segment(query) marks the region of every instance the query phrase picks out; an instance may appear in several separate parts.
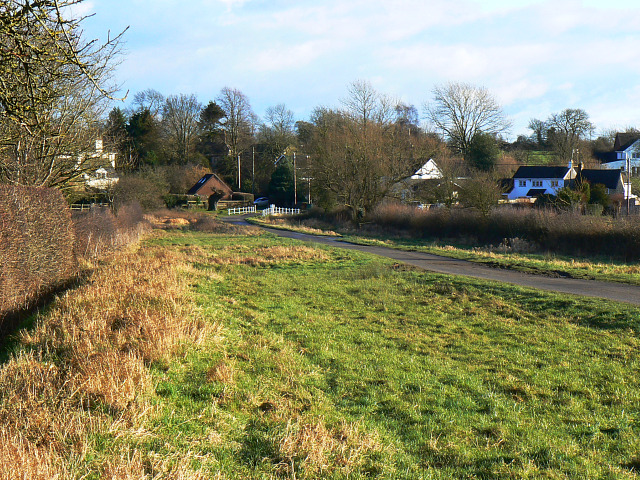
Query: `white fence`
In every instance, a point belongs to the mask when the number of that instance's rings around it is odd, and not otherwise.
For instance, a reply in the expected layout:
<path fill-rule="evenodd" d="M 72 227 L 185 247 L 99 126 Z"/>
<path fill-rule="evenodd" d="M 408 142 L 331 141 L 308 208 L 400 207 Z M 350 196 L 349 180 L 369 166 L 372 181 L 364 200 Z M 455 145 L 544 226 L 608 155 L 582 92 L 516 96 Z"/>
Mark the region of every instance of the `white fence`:
<path fill-rule="evenodd" d="M 228 215 L 239 215 L 251 213 L 256 213 L 256 206 L 249 206 L 251 207 L 246 207 L 232 208 L 228 209 Z"/>
<path fill-rule="evenodd" d="M 94 203 L 90 204 L 71 204 L 70 207 L 71 210 L 81 211 L 90 210 L 95 207 L 107 207 L 111 206 L 107 203 Z"/>
<path fill-rule="evenodd" d="M 276 207 L 273 203 L 270 207 L 262 211 L 262 216 L 266 216 L 278 214 L 299 214 L 301 213 L 299 208 L 284 208 Z"/>

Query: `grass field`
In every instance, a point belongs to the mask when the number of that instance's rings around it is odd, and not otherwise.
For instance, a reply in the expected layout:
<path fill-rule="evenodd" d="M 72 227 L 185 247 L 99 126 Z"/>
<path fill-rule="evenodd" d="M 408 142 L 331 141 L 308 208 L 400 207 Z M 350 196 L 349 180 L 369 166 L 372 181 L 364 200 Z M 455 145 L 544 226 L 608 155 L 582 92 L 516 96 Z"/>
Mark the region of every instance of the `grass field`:
<path fill-rule="evenodd" d="M 161 444 L 182 437 L 188 450 L 214 453 L 210 469 L 224 471 L 225 478 L 267 478 L 277 475 L 300 478 L 632 478 L 640 467 L 638 411 L 640 402 L 636 371 L 640 309 L 598 301 L 571 299 L 504 286 L 429 274 L 363 255 L 310 247 L 262 235 L 241 240 L 188 235 L 164 240 L 188 254 L 200 276 L 195 283 L 205 315 L 224 324 L 224 347 L 215 352 L 201 351 L 166 371 L 156 371 L 159 394 L 162 398 Z"/>
<path fill-rule="evenodd" d="M 192 304 L 179 310 L 209 325 L 207 338 L 188 342 L 170 356 L 158 355 L 146 363 L 151 387 L 141 392 L 133 419 L 119 411 L 111 412 L 98 402 L 95 415 L 114 415 L 108 428 L 92 430 L 81 455 L 75 454 L 71 470 L 79 478 L 319 478 L 451 479 L 462 478 L 637 478 L 640 469 L 639 308 L 596 300 L 570 298 L 503 285 L 427 273 L 364 254 L 311 246 L 269 235 L 237 235 L 173 232 L 157 236 L 140 249 L 143 258 L 165 259 L 167 271 L 177 268 L 192 292 L 179 301 Z"/>

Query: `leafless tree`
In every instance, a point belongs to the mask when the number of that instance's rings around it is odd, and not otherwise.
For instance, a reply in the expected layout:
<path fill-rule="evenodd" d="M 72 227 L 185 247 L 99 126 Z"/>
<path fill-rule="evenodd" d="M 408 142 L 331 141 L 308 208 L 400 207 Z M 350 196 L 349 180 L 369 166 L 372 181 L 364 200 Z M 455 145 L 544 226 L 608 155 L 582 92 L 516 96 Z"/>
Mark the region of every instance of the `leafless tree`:
<path fill-rule="evenodd" d="M 105 99 L 112 98 L 118 88 L 109 82 L 111 74 L 120 52 L 121 34 L 102 43 L 93 40 L 87 41 L 82 36 L 81 24 L 85 17 L 74 17 L 69 13 L 84 0 L 5 0 L 0 5 L 0 180 L 14 184 L 68 187 L 81 177 L 83 173 L 95 167 L 95 144 L 99 119 L 106 105 Z"/>
<path fill-rule="evenodd" d="M 470 176 L 461 183 L 460 198 L 460 202 L 465 206 L 476 209 L 482 216 L 486 218 L 494 207 L 498 205 L 500 199 L 503 192 L 498 181 L 493 172 L 479 171 L 473 171 Z"/>
<path fill-rule="evenodd" d="M 545 123 L 548 129 L 548 138 L 559 159 L 567 161 L 573 158 L 583 139 L 594 130 L 594 125 L 590 122 L 588 113 L 581 109 L 566 109 L 561 112 L 556 114 L 552 114 Z"/>
<path fill-rule="evenodd" d="M 479 131 L 496 135 L 506 131 L 510 128 L 510 124 L 499 104 L 486 88 L 463 83 L 451 83 L 444 85 L 436 86 L 433 91 L 433 102 L 425 106 L 427 117 L 437 129 L 443 132 L 450 141 L 452 146 L 456 152 L 464 156 L 467 152 L 474 135 Z"/>
<path fill-rule="evenodd" d="M 133 110 L 138 112 L 146 109 L 155 119 L 160 120 L 161 115 L 162 115 L 166 100 L 163 94 L 154 89 L 146 89 L 135 94 L 132 101 Z"/>
<path fill-rule="evenodd" d="M 216 102 L 225 112 L 224 130 L 225 134 L 225 141 L 229 148 L 229 155 L 234 158 L 250 145 L 252 141 L 255 117 L 247 97 L 240 90 L 226 87 L 221 90 Z"/>
<path fill-rule="evenodd" d="M 265 145 L 270 157 L 278 158 L 285 150 L 296 142 L 295 131 L 295 121 L 293 112 L 287 108 L 284 104 L 279 104 L 275 106 L 267 108 L 265 114 L 265 122 L 260 126 L 259 133 L 259 140 Z M 273 161 L 273 158 L 269 158 L 269 161 Z"/>
<path fill-rule="evenodd" d="M 330 191 L 357 216 L 369 211 L 391 192 L 398 182 L 407 178 L 429 158 L 426 148 L 426 137 L 413 137 L 403 124 L 390 121 L 395 115 L 396 104 L 377 92 L 367 82 L 356 82 L 350 86 L 348 99 L 343 100 L 344 110 L 317 109 L 312 118 L 313 128 L 311 174 L 319 186 Z"/>
<path fill-rule="evenodd" d="M 182 94 L 167 97 L 162 109 L 162 124 L 165 128 L 169 145 L 174 162 L 181 163 L 187 163 L 194 152 L 198 138 L 199 130 L 199 120 L 202 109 L 202 105 L 197 99 L 195 95 L 189 95 Z"/>

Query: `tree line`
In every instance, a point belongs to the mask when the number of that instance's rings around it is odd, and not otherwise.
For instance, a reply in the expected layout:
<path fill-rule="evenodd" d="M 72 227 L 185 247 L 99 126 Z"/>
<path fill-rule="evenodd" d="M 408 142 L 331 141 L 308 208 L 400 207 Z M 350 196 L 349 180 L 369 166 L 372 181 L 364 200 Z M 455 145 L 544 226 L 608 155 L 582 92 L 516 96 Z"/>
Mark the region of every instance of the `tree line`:
<path fill-rule="evenodd" d="M 519 163 L 529 162 L 531 152 L 543 152 L 559 164 L 575 158 L 587 162 L 613 146 L 610 134 L 592 140 L 595 129 L 584 109 L 566 109 L 543 120 L 530 119 L 531 136 L 520 135 L 515 143 L 504 142 L 503 136 L 512 126 L 496 98 L 485 88 L 455 81 L 435 87 L 421 114 L 416 107 L 375 90 L 369 82 L 357 81 L 348 86 L 347 94 L 336 107 L 318 106 L 307 120 L 298 120 L 283 103 L 268 108 L 262 120 L 254 113 L 248 97 L 236 88 L 225 87 L 211 100 L 203 105 L 194 94 L 165 95 L 151 88 L 135 94 L 128 108 L 112 107 L 118 87 L 112 80 L 113 69 L 120 59 L 121 34 L 101 43 L 83 39 L 81 26 L 84 19 L 64 15 L 83 0 L 6 0 L 0 9 L 0 179 L 3 183 L 55 187 L 70 191 L 82 183 L 82 175 L 96 168 L 95 139 L 103 137 L 107 149 L 117 152 L 117 168 L 121 174 L 151 178 L 163 168 L 164 190 L 179 193 L 190 180 L 206 168 L 217 172 L 237 190 L 267 194 L 284 203 L 313 198 L 315 203 L 346 206 L 356 215 L 373 209 L 381 200 L 398 194 L 397 185 L 406 180 L 430 158 L 436 158 L 444 179 L 429 192 L 416 192 L 419 196 L 450 204 L 455 200 L 456 178 L 508 176 Z M 189 168 L 193 176 L 183 174 Z"/>

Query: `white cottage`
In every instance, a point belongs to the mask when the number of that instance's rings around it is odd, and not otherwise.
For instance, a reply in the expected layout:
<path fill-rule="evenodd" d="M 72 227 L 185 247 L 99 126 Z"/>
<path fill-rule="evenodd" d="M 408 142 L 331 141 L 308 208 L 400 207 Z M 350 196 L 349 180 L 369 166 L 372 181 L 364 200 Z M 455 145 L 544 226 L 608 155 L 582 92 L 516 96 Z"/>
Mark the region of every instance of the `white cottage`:
<path fill-rule="evenodd" d="M 576 172 L 570 163 L 568 167 L 556 166 L 520 166 L 513 177 L 513 187 L 506 195 L 509 200 L 513 200 L 521 198 L 534 198 L 544 194 L 556 195 L 558 191 L 566 186 L 569 186 L 569 182 L 576 177 Z"/>

